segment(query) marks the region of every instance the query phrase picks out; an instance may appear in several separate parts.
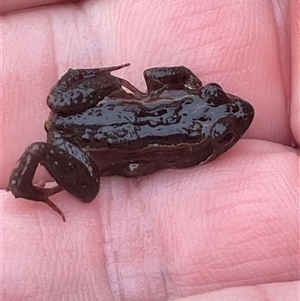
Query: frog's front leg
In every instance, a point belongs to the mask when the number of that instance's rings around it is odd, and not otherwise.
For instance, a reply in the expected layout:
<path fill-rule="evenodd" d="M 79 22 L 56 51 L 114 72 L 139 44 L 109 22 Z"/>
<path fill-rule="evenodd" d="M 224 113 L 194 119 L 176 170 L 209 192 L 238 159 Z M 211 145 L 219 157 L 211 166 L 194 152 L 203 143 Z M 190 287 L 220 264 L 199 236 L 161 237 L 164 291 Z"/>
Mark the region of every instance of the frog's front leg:
<path fill-rule="evenodd" d="M 30 145 L 25 151 L 13 169 L 9 181 L 8 190 L 12 192 L 16 198 L 20 197 L 36 201 L 44 202 L 61 215 L 64 222 L 65 217 L 61 210 L 48 198 L 50 196 L 63 190 L 63 188 L 84 202 L 91 202 L 95 197 L 99 190 L 99 176 L 98 169 L 95 163 L 90 159 L 88 155 L 75 146 L 70 150 L 61 149 L 60 147 L 42 142 L 38 142 Z M 52 188 L 43 188 L 32 184 L 32 181 L 38 164 L 43 165 L 49 172 L 59 185 Z"/>
<path fill-rule="evenodd" d="M 61 115 L 70 115 L 84 111 L 86 109 L 97 105 L 97 103 L 112 92 L 120 90 L 122 85 L 119 78 L 110 74 L 110 72 L 123 68 L 130 65 L 129 63 L 121 65 L 110 67 L 91 69 L 69 69 L 66 74 L 61 77 L 55 86 L 51 89 L 47 99 L 47 104 L 54 113 Z"/>
<path fill-rule="evenodd" d="M 188 92 L 195 93 L 199 92 L 201 87 L 202 87 L 202 83 L 198 77 L 194 74 L 187 68 L 183 66 L 176 67 L 159 67 L 147 69 L 144 72 L 144 76 L 148 90 L 148 93 L 152 95 L 156 95 L 163 92 L 165 90 L 185 90 Z"/>

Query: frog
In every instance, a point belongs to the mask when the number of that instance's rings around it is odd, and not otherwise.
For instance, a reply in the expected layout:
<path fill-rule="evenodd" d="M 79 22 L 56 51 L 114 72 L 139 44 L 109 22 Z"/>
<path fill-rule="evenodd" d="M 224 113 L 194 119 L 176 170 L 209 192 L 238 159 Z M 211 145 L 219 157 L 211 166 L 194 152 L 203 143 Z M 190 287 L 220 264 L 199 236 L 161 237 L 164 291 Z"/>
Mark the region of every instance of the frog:
<path fill-rule="evenodd" d="M 248 129 L 254 117 L 254 108 L 250 103 L 239 97 L 224 91 L 221 86 L 215 83 L 202 84 L 201 80 L 186 66 L 156 67 L 146 69 L 143 73 L 146 85 L 146 92 L 141 91 L 125 79 L 112 75 L 112 72 L 131 65 L 127 63 L 121 65 L 90 69 L 69 69 L 51 89 L 47 98 L 47 104 L 50 109 L 50 114 L 44 125 L 47 136 L 47 142 L 34 142 L 28 146 L 12 170 L 7 189 L 16 197 L 45 203 L 60 215 L 63 221 L 67 221 L 64 214 L 49 198 L 64 190 L 71 194 L 84 203 L 90 203 L 98 194 L 100 187 L 100 176 L 144 177 L 162 169 L 183 169 L 209 162 L 230 149 Z M 35 172 L 39 165 L 44 166 L 57 184 L 49 188 L 33 183 Z"/>

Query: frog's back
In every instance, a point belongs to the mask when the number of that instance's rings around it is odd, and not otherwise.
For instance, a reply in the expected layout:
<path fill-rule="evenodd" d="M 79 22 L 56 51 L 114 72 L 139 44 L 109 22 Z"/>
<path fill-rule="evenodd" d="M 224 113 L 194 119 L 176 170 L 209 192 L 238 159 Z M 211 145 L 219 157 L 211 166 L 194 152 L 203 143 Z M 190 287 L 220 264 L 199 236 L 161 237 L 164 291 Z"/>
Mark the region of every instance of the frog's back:
<path fill-rule="evenodd" d="M 68 141 L 84 148 L 93 148 L 97 149 L 104 148 L 134 150 L 157 144 L 172 145 L 179 143 L 198 143 L 205 139 L 218 139 L 230 131 L 235 141 L 239 139 L 249 125 L 252 119 L 248 117 L 251 107 L 248 103 L 240 99 L 231 100 L 227 97 L 218 101 L 218 105 L 212 102 L 208 102 L 198 95 L 187 95 L 177 100 L 162 99 L 154 102 L 128 101 L 107 98 L 100 102 L 98 106 L 90 108 L 80 113 L 67 116 L 60 116 L 52 113 L 49 118 L 51 125 L 48 129 L 48 139 L 50 143 L 54 133 L 57 133 Z"/>
<path fill-rule="evenodd" d="M 115 100 L 103 101 L 99 106 L 90 108 L 81 113 L 75 114 L 68 116 L 61 116 L 52 113 L 47 121 L 52 125 L 47 129 L 48 135 L 48 139 L 52 140 L 53 133 L 57 133 L 65 139 L 83 148 L 103 148 L 107 147 L 114 148 L 121 148 L 130 150 L 144 147 L 150 144 L 160 143 L 169 144 L 174 144 L 175 138 L 180 141 L 191 140 L 188 129 L 191 124 L 191 119 L 186 112 L 185 103 L 191 104 L 193 100 L 190 96 L 186 102 L 163 100 L 155 103 L 135 102 L 127 102 Z"/>

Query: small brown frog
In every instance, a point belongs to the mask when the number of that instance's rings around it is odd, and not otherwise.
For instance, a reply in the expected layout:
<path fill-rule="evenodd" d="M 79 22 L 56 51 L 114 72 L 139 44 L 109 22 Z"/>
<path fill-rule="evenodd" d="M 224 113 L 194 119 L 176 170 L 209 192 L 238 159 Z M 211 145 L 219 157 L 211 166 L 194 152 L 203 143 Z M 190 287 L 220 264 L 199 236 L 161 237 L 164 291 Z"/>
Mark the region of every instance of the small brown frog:
<path fill-rule="evenodd" d="M 119 175 L 129 177 L 143 176 L 164 168 L 185 168 L 210 161 L 233 146 L 250 125 L 254 116 L 254 109 L 249 103 L 236 96 L 224 92 L 220 86 L 214 83 L 203 86 L 201 82 L 190 70 L 183 66 L 150 68 L 143 72 L 147 87 L 147 93 L 143 93 L 127 81 L 112 75 L 111 72 L 130 65 L 124 64 L 119 66 L 93 69 L 70 69 L 51 90 L 46 100 L 51 112 L 45 124 L 47 135 L 47 142 L 36 142 L 29 145 L 13 169 L 9 181 L 8 188 L 15 196 L 43 202 L 59 213 L 65 222 L 65 217 L 61 210 L 48 198 L 64 189 L 84 202 L 91 202 L 98 193 L 100 184 L 99 180 L 100 176 Z M 59 185 L 52 188 L 45 188 L 31 184 L 38 164 L 43 165 Z"/>

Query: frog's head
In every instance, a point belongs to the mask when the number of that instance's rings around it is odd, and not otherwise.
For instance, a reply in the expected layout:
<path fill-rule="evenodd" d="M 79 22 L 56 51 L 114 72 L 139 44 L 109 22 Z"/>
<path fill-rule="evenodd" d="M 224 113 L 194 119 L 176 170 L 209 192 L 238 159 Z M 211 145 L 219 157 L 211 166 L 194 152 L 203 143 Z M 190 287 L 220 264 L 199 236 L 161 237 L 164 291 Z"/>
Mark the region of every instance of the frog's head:
<path fill-rule="evenodd" d="M 198 106 L 195 105 L 199 100 L 187 101 L 186 104 L 186 109 L 190 104 L 194 106 L 188 108 L 189 114 L 186 116 L 193 116 L 192 120 L 190 120 L 189 132 L 189 136 L 194 138 L 199 141 L 202 146 L 203 156 L 203 162 L 207 162 L 230 149 L 241 137 L 249 127 L 254 117 L 254 108 L 246 101 L 236 96 L 224 92 L 220 86 L 214 83 L 202 86 L 200 91 L 200 102 Z M 186 98 L 187 100 L 192 98 Z"/>
<path fill-rule="evenodd" d="M 250 103 L 232 94 L 225 93 L 219 85 L 215 84 L 208 84 L 202 90 L 202 94 L 205 98 L 207 103 L 210 108 L 211 126 L 206 129 L 210 131 L 208 136 L 211 144 L 215 146 L 215 154 L 212 156 L 215 157 L 222 153 L 226 152 L 230 148 L 239 140 L 249 127 L 254 117 L 254 109 Z"/>

